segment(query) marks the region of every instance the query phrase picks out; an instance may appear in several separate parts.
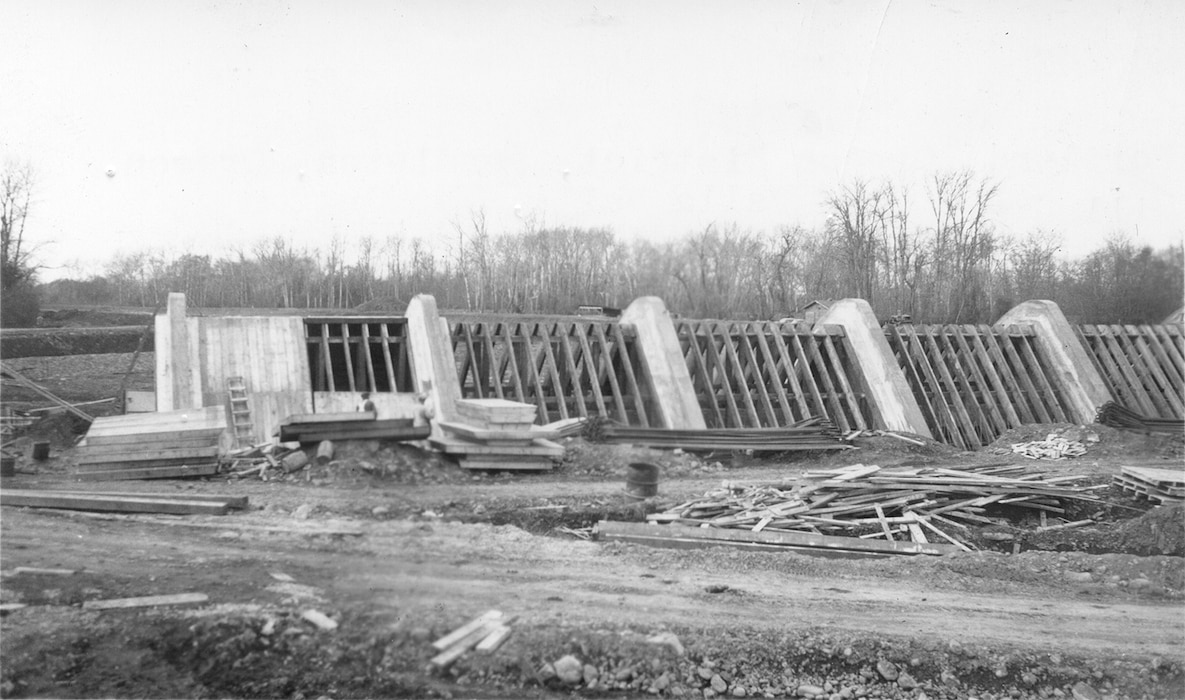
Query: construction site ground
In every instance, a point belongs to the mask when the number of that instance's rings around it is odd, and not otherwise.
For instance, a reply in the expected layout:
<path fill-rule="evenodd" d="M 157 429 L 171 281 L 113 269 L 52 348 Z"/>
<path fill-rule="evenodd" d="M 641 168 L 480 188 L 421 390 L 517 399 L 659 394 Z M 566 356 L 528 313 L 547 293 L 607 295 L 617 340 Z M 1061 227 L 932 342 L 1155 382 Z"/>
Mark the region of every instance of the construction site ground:
<path fill-rule="evenodd" d="M 370 441 L 342 445 L 334 462 L 275 481 L 219 479 L 85 483 L 70 481 L 75 436 L 69 415 L 51 415 L 18 440 L 24 455 L 4 487 L 246 495 L 250 508 L 223 516 L 120 515 L 5 507 L 0 512 L 0 603 L 26 605 L 0 618 L 0 694 L 4 697 L 569 697 L 1174 698 L 1185 697 L 1185 515 L 1181 506 L 1159 507 L 1112 487 L 1098 492 L 1106 503 L 1077 506 L 1065 519 L 1095 519 L 1091 526 L 1039 533 L 1034 512 L 993 512 L 997 525 L 977 529 L 971 540 L 982 552 L 863 560 L 729 549 L 672 550 L 584 540 L 575 535 L 601 519 L 634 520 L 722 484 L 785 481 L 810 470 L 853 464 L 954 466 L 1014 461 L 1045 470 L 1086 474 L 1101 484 L 1131 461 L 1179 468 L 1180 439 L 1139 435 L 1099 426 L 1031 425 L 976 453 L 962 453 L 933 442 L 921 447 L 887 437 L 859 438 L 856 451 L 775 455 L 691 454 L 569 441 L 566 459 L 546 474 L 470 473 L 416 447 Z M 113 368 L 126 369 L 128 355 L 26 360 L 20 370 L 71 401 L 112 397 Z M 431 669 L 432 641 L 491 608 L 513 617 L 514 634 L 495 654 L 467 654 L 445 670 Z M 1035 462 L 1002 452 L 1008 443 L 1039 439 L 1052 432 L 1089 438 L 1087 456 L 1056 462 Z M 83 601 L 193 592 L 209 596 L 203 605 L 97 611 L 82 609 Z M 624 493 L 627 463 L 639 459 L 662 465 L 658 497 L 639 502 Z M 332 632 L 301 619 L 306 610 L 319 610 L 339 624 Z M 29 456 L 33 440 L 51 441 L 51 459 L 35 463 Z M 71 570 L 73 574 L 15 572 L 18 567 Z M 69 377 L 66 365 L 98 372 Z"/>

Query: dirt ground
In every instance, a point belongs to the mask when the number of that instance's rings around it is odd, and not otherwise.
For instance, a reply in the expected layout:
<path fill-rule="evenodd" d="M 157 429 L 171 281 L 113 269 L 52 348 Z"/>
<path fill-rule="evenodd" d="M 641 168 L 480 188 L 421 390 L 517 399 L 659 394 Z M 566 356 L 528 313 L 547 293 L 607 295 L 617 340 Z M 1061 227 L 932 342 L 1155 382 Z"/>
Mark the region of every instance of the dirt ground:
<path fill-rule="evenodd" d="M 1179 468 L 1180 439 L 1152 438 L 1098 426 L 1051 425 L 1027 427 L 976 453 L 963 453 L 933 442 L 921 447 L 888 438 L 860 438 L 857 451 L 776 455 L 691 454 L 569 441 L 567 456 L 547 475 L 472 474 L 414 447 L 369 441 L 343 445 L 335 462 L 282 481 L 187 480 L 119 482 L 118 491 L 246 494 L 250 508 L 224 516 L 122 516 L 8 507 L 0 508 L 0 602 L 27 605 L 0 618 L 0 697 L 244 697 L 277 698 L 435 697 L 575 697 L 1166 698 L 1185 698 L 1185 513 L 1181 507 L 1159 507 L 1111 487 L 1097 492 L 1104 500 L 1065 517 L 1095 519 L 1096 525 L 1038 535 L 1031 515 L 999 509 L 972 540 L 984 551 L 938 557 L 848 559 L 727 549 L 670 550 L 584 540 L 573 535 L 603 518 L 631 521 L 729 482 L 756 483 L 791 480 L 806 470 L 851 464 L 950 465 L 1015 462 L 1046 471 L 1085 474 L 1102 485 L 1126 462 Z M 115 490 L 112 484 L 72 483 L 74 427 L 66 416 L 50 416 L 15 443 L 24 455 L 4 488 Z M 445 671 L 430 669 L 431 641 L 491 608 L 514 617 L 512 638 L 493 655 L 467 654 Z M 1085 439 L 1087 456 L 1059 462 L 1034 462 L 1004 452 L 1008 444 L 1075 431 Z M 186 593 L 206 593 L 207 604 L 110 611 L 83 610 L 84 600 Z M 652 460 L 663 467 L 658 497 L 639 502 L 623 493 L 627 463 Z M 51 441 L 51 460 L 37 463 L 28 457 L 33 439 Z M 339 624 L 325 632 L 300 616 L 317 609 Z M 127 355 L 122 361 L 76 360 L 77 366 L 126 368 Z M 18 567 L 66 569 L 74 574 L 16 573 Z M 67 378 L 46 360 L 42 376 Z"/>

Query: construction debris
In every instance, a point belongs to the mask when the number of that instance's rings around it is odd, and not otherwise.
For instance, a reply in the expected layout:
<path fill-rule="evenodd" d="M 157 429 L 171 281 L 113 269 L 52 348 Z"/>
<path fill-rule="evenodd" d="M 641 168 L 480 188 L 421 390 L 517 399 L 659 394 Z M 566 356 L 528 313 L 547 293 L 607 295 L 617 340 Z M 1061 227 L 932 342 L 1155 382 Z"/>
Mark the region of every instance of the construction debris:
<path fill-rule="evenodd" d="M 94 420 L 79 451 L 79 479 L 88 481 L 105 480 L 166 478 L 217 474 L 219 457 L 228 441 L 226 410 L 221 406 L 167 412 L 134 414 L 98 418 Z"/>
<path fill-rule="evenodd" d="M 681 448 L 687 450 L 735 450 L 774 451 L 851 449 L 852 446 L 842 441 L 839 433 L 827 419 L 815 417 L 781 428 L 726 428 L 687 430 L 628 426 L 606 420 L 591 420 L 586 424 L 585 437 L 591 441 L 665 448 Z"/>
<path fill-rule="evenodd" d="M 1082 442 L 1068 440 L 1054 433 L 1050 433 L 1045 440 L 1011 444 L 1011 452 L 1032 459 L 1036 459 L 1056 461 L 1071 457 L 1078 457 L 1086 454 L 1086 449 Z"/>
<path fill-rule="evenodd" d="M 1120 474 L 1113 477 L 1113 483 L 1123 490 L 1163 504 L 1185 503 L 1185 470 L 1124 466 Z"/>
<path fill-rule="evenodd" d="M 984 515 L 987 505 L 997 504 L 1034 509 L 1041 512 L 1063 515 L 1062 499 L 1097 501 L 1088 488 L 1065 485 L 1086 477 L 1065 475 L 1046 478 L 1041 474 L 1028 473 L 1024 465 L 984 465 L 957 469 L 930 467 L 883 469 L 876 465 L 855 465 L 841 468 L 806 473 L 803 479 L 789 484 L 754 486 L 725 485 L 698 498 L 647 516 L 649 523 L 681 525 L 699 529 L 749 530 L 743 541 L 812 547 L 817 546 L 858 551 L 869 548 L 858 543 L 873 540 L 925 544 L 935 537 L 942 545 L 969 551 L 973 546 L 950 533 L 968 530 L 968 524 L 990 524 L 994 521 Z M 847 541 L 747 537 L 762 533 L 805 533 L 817 536 L 843 534 Z M 684 538 L 708 536 L 685 528 L 670 535 Z M 917 549 L 905 548 L 905 553 L 918 553 Z"/>
<path fill-rule="evenodd" d="M 1152 418 L 1144 416 L 1115 402 L 1105 402 L 1096 412 L 1096 422 L 1110 427 L 1147 433 L 1159 433 L 1179 435 L 1185 430 L 1185 420 L 1175 419 Z"/>
<path fill-rule="evenodd" d="M 456 401 L 457 413 L 467 422 L 443 421 L 438 424 L 448 435 L 429 440 L 432 446 L 456 457 L 461 468 L 473 470 L 522 470 L 543 471 L 552 469 L 552 460 L 563 456 L 564 447 L 550 440 L 558 435 L 545 427 L 534 426 L 532 422 L 537 410 L 534 405 L 498 399 L 469 399 Z"/>

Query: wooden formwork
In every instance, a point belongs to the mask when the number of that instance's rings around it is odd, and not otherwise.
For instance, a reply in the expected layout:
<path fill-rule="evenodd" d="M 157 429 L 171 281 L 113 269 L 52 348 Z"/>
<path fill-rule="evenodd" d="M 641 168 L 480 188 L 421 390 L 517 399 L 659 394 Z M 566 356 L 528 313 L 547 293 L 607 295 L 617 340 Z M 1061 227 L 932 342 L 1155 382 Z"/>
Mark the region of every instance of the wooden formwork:
<path fill-rule="evenodd" d="M 653 414 L 648 387 L 638 362 L 632 331 L 613 319 L 563 316 L 543 316 L 449 315 L 448 320 L 463 398 L 503 398 L 537 405 L 540 424 L 573 417 L 603 416 L 631 425 L 650 427 Z"/>
<path fill-rule="evenodd" d="M 313 391 L 344 392 L 414 392 L 406 331 L 406 320 L 401 317 L 332 317 L 304 319 L 306 346 L 311 370 Z"/>
<path fill-rule="evenodd" d="M 849 354 L 841 327 L 828 327 L 819 335 L 792 323 L 681 319 L 675 321 L 675 327 L 707 426 L 719 428 L 784 427 L 810 417 L 825 417 L 844 432 L 872 428 L 862 389 L 850 373 Z"/>
<path fill-rule="evenodd" d="M 1152 418 L 1185 419 L 1185 350 L 1181 326 L 1167 325 L 1080 325 L 1075 328 L 1115 401 L 1132 410 Z"/>
<path fill-rule="evenodd" d="M 1025 424 L 1068 421 L 1065 402 L 1049 378 L 1049 369 L 1041 360 L 1033 342 L 1033 333 L 1027 328 L 994 329 L 984 325 L 950 325 L 936 326 L 890 325 L 885 327 L 886 336 L 936 439 L 969 450 L 989 444 L 1007 430 Z"/>

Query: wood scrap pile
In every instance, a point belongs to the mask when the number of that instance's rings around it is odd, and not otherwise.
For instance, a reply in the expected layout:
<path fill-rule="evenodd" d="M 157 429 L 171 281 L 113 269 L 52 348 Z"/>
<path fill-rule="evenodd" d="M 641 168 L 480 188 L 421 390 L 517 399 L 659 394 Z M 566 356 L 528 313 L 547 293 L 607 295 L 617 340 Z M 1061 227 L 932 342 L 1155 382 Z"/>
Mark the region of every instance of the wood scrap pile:
<path fill-rule="evenodd" d="M 1113 483 L 1124 491 L 1138 495 L 1163 504 L 1185 503 L 1185 470 L 1143 467 L 1123 466 L 1120 474 L 1113 477 Z"/>
<path fill-rule="evenodd" d="M 432 643 L 432 645 L 439 653 L 431 659 L 431 664 L 438 669 L 446 668 L 468 651 L 473 650 L 481 654 L 489 654 L 494 652 L 508 639 L 512 632 L 511 624 L 516 617 L 506 617 L 498 610 L 490 610 Z"/>
<path fill-rule="evenodd" d="M 1068 457 L 1078 457 L 1086 454 L 1086 449 L 1082 442 L 1065 439 L 1052 432 L 1043 440 L 1011 444 L 1011 452 L 1031 459 L 1035 459 L 1055 461 L 1062 460 Z"/>
<path fill-rule="evenodd" d="M 1084 476 L 1046 476 L 1028 472 L 1023 465 L 976 466 L 954 469 L 931 467 L 883 469 L 875 465 L 856 465 L 837 469 L 809 472 L 799 482 L 769 486 L 726 486 L 646 518 L 651 523 L 688 525 L 700 528 L 747 530 L 754 533 L 811 533 L 817 535 L 843 535 L 860 539 L 948 544 L 963 551 L 972 548 L 957 535 L 968 531 L 970 525 L 994 524 L 985 514 L 986 507 L 996 504 L 1027 508 L 1056 515 L 1064 513 L 1063 499 L 1097 501 L 1088 488 L 1067 485 Z"/>
<path fill-rule="evenodd" d="M 84 481 L 170 478 L 211 475 L 218 472 L 220 456 L 230 444 L 226 411 L 223 405 L 178 411 L 121 415 L 94 419 L 78 452 L 78 479 Z"/>
<path fill-rule="evenodd" d="M 317 443 L 326 440 L 347 440 L 378 439 L 402 441 L 422 440 L 429 437 L 431 430 L 430 426 L 415 426 L 412 418 L 378 419 L 374 411 L 306 414 L 288 416 L 280 423 L 279 436 L 280 442 Z"/>
<path fill-rule="evenodd" d="M 487 470 L 551 470 L 553 460 L 563 456 L 564 447 L 552 441 L 557 435 L 555 431 L 532 425 L 538 410 L 534 405 L 499 399 L 465 399 L 456 401 L 456 411 L 461 420 L 437 422 L 441 429 L 448 434 L 429 440 L 432 446 L 456 458 L 461 468 Z"/>
<path fill-rule="evenodd" d="M 851 445 L 843 442 L 839 433 L 826 418 L 813 417 L 784 428 L 722 428 L 690 430 L 628 426 L 606 420 L 588 421 L 585 436 L 589 441 L 639 445 L 662 448 L 681 448 L 687 450 L 734 450 L 775 451 L 851 449 Z"/>
<path fill-rule="evenodd" d="M 1185 421 L 1178 419 L 1151 418 L 1140 414 L 1113 401 L 1102 404 L 1096 412 L 1096 422 L 1108 426 L 1121 429 L 1150 433 L 1161 433 L 1179 435 L 1185 430 Z"/>
<path fill-rule="evenodd" d="M 227 477 L 234 479 L 254 478 L 264 481 L 274 480 L 305 469 L 310 463 L 308 456 L 302 449 L 290 449 L 269 443 L 240 449 L 230 452 L 227 456 L 223 471 Z M 318 446 L 320 454 L 324 445 L 333 443 L 325 442 Z"/>
<path fill-rule="evenodd" d="M 247 507 L 247 496 L 208 495 L 185 493 L 143 493 L 9 489 L 0 492 L 0 505 L 8 506 L 123 513 L 161 513 L 175 515 L 199 514 L 212 515 L 224 515 L 231 509 L 243 509 Z"/>

